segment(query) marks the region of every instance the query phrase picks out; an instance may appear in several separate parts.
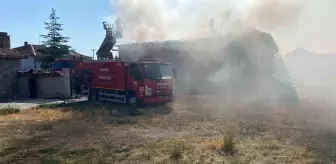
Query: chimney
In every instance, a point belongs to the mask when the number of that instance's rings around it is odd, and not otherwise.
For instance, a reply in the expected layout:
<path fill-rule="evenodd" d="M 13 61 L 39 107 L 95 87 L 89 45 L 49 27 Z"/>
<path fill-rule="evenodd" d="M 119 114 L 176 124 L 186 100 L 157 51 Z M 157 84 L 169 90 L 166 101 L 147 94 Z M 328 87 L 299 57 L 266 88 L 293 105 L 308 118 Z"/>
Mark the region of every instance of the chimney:
<path fill-rule="evenodd" d="M 27 47 L 28 46 L 28 42 L 24 42 L 24 46 Z"/>
<path fill-rule="evenodd" d="M 9 38 L 8 33 L 4 32 L 0 32 L 0 48 L 3 48 L 10 49 L 11 45 L 10 47 L 10 36 Z"/>

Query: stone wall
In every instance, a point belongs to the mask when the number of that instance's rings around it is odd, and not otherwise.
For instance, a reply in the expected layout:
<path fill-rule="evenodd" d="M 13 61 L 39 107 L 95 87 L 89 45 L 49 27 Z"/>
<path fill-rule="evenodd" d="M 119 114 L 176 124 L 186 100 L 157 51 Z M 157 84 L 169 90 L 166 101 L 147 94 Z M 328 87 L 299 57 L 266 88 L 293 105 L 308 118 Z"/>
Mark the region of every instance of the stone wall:
<path fill-rule="evenodd" d="M 20 60 L 18 59 L 0 59 L 0 99 L 5 96 L 8 91 L 10 95 L 13 91 L 15 91 L 16 72 L 20 69 Z"/>

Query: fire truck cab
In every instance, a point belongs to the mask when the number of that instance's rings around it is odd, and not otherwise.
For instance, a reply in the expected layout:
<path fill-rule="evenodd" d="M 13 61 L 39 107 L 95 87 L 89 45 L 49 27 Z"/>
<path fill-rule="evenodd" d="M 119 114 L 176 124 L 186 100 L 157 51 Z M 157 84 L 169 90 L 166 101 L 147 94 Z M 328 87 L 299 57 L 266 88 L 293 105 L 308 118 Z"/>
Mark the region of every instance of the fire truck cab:
<path fill-rule="evenodd" d="M 175 70 L 169 63 L 165 63 L 158 60 L 143 60 L 134 62 L 130 62 L 118 60 L 96 60 L 94 61 L 88 61 L 81 63 L 84 65 L 90 65 L 92 66 L 86 66 L 92 68 L 92 81 L 89 90 L 88 99 L 92 101 L 98 100 L 125 103 L 132 105 L 139 105 L 161 103 L 166 103 L 174 101 L 175 89 L 175 81 L 176 75 Z"/>

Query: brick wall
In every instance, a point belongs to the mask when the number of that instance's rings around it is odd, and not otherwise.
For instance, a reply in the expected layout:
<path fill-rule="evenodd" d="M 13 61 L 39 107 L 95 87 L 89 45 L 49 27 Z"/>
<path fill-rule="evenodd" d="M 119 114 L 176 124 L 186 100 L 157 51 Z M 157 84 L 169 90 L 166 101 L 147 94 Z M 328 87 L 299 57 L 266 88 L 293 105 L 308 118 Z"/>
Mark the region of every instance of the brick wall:
<path fill-rule="evenodd" d="M 4 96 L 5 95 L 7 91 L 12 92 L 13 92 L 12 88 L 14 85 L 16 77 L 16 73 L 20 68 L 20 60 L 16 59 L 0 59 L 0 98 Z"/>

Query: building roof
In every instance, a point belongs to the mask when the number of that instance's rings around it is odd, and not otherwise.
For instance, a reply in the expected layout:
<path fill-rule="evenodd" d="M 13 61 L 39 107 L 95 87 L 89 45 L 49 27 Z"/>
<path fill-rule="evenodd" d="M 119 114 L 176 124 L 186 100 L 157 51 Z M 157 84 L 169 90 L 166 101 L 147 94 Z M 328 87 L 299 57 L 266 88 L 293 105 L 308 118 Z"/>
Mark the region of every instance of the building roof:
<path fill-rule="evenodd" d="M 27 45 L 22 46 L 14 48 L 13 49 L 20 52 L 21 53 L 28 56 L 34 56 L 33 50 L 32 50 L 31 46 L 27 44 Z M 39 50 L 44 48 L 46 46 L 40 45 L 32 45 L 32 46 L 34 49 L 37 56 L 44 55 L 40 52 L 39 51 Z"/>
<path fill-rule="evenodd" d="M 26 57 L 21 53 L 18 51 L 11 49 L 4 48 L 0 48 L 0 58 L 2 59 L 6 58 L 4 59 L 21 59 Z"/>
<path fill-rule="evenodd" d="M 27 43 L 29 42 L 25 42 L 24 45 L 19 47 L 13 48 L 13 50 L 17 51 L 26 56 L 34 56 L 34 52 L 35 50 L 35 53 L 38 61 L 39 60 L 40 60 L 43 54 L 38 50 L 40 50 L 44 48 L 46 46 L 42 45 L 31 45 Z M 34 49 L 34 51 L 32 50 Z M 32 48 L 33 46 L 33 49 Z"/>
<path fill-rule="evenodd" d="M 37 60 L 39 60 L 43 55 L 44 54 L 39 51 L 46 47 L 43 45 L 38 45 L 28 44 L 28 42 L 25 42 L 24 45 L 19 47 L 13 48 L 14 50 L 18 51 L 23 54 L 29 56 L 34 56 L 34 54 L 33 49 L 35 49 L 34 50 L 37 57 Z M 70 50 L 68 54 L 64 55 L 67 58 L 71 58 L 75 57 L 76 58 L 80 58 L 81 54 L 73 50 Z M 91 57 L 83 55 L 82 57 L 85 59 L 91 59 Z M 33 48 L 32 50 L 31 46 Z"/>

